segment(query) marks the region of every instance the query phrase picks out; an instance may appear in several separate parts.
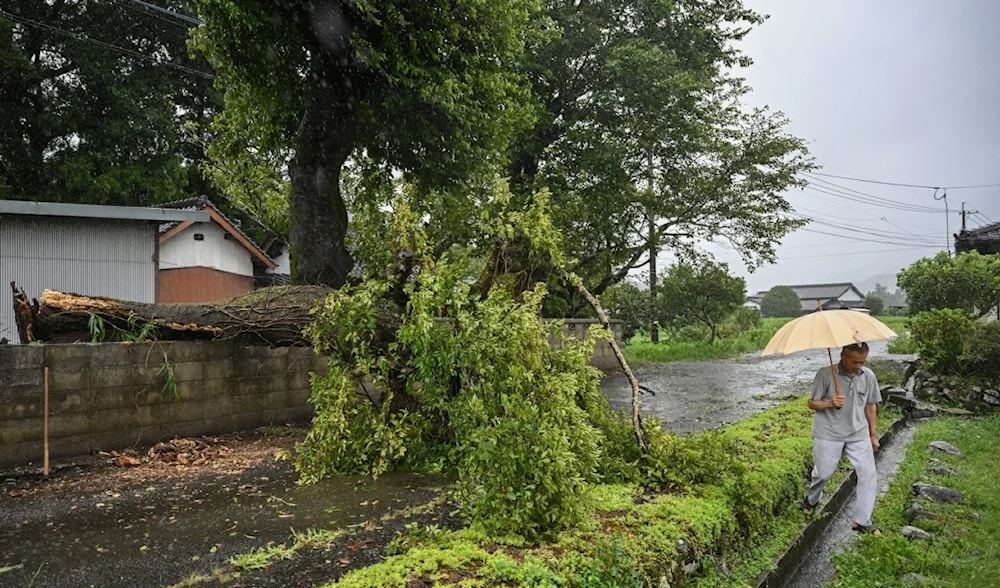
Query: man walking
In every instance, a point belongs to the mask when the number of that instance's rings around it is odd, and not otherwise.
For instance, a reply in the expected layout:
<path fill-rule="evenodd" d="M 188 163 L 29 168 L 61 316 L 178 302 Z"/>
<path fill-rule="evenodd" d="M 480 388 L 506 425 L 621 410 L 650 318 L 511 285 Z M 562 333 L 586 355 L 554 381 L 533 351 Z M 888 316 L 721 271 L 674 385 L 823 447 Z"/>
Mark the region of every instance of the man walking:
<path fill-rule="evenodd" d="M 877 482 L 874 453 L 880 446 L 876 429 L 877 405 L 882 399 L 876 376 L 865 364 L 870 350 L 866 342 L 843 347 L 838 365 L 822 368 L 816 375 L 808 407 L 815 411 L 812 431 L 814 466 L 808 493 L 801 505 L 802 511 L 811 514 L 821 499 L 823 489 L 836 469 L 842 456 L 846 454 L 857 475 L 857 494 L 852 529 L 862 533 L 882 534 L 874 525 L 871 518 L 876 498 Z"/>

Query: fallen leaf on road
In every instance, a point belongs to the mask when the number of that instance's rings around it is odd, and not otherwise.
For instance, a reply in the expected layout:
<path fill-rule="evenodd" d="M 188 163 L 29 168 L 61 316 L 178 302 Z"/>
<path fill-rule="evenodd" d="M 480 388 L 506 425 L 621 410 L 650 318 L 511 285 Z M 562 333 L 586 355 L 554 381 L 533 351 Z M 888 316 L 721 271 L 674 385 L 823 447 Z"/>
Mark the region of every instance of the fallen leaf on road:
<path fill-rule="evenodd" d="M 143 462 L 141 460 L 131 456 L 125 455 L 117 455 L 113 460 L 114 465 L 126 467 L 137 466 L 142 465 Z"/>

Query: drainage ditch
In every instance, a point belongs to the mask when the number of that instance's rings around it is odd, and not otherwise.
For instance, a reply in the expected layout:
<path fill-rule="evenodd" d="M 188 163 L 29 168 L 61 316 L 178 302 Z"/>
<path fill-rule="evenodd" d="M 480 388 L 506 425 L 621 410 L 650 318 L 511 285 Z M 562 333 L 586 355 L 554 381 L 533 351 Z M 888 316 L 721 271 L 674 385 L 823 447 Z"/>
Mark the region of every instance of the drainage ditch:
<path fill-rule="evenodd" d="M 855 498 L 856 477 L 853 472 L 832 493 L 811 522 L 806 526 L 798 539 L 777 561 L 775 569 L 759 578 L 755 588 L 819 588 L 833 579 L 835 571 L 830 557 L 850 546 L 856 535 L 850 528 L 852 511 Z M 880 449 L 876 456 L 879 496 L 883 495 L 904 457 L 914 434 L 914 425 L 906 419 L 899 419 L 880 439 Z"/>

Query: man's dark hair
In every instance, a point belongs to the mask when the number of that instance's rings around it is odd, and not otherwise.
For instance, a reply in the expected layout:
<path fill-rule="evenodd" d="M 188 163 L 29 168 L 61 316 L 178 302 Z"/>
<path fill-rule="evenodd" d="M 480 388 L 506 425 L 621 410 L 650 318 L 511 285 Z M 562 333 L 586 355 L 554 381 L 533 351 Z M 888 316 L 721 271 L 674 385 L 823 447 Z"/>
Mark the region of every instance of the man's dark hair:
<path fill-rule="evenodd" d="M 856 343 L 845 346 L 842 348 L 842 352 L 846 353 L 849 352 L 858 352 L 869 353 L 869 347 L 867 342 L 862 342 L 860 343 Z"/>

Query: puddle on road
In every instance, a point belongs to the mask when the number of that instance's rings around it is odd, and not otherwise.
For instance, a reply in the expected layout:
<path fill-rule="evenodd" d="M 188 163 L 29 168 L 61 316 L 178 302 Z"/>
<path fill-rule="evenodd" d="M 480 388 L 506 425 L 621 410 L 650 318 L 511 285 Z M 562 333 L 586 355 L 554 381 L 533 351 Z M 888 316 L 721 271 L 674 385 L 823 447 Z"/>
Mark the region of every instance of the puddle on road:
<path fill-rule="evenodd" d="M 21 566 L 0 576 L 1 586 L 65 587 L 78 586 L 162 586 L 172 584 L 196 572 L 206 573 L 223 565 L 232 556 L 290 538 L 293 530 L 342 528 L 376 518 L 392 510 L 426 502 L 433 494 L 433 489 L 448 482 L 442 477 L 411 474 L 389 474 L 374 482 L 352 476 L 301 487 L 294 485 L 294 474 L 289 466 L 281 477 L 274 477 L 273 466 L 266 477 L 248 473 L 226 484 L 197 479 L 184 481 L 169 489 L 133 488 L 98 495 L 58 497 L 27 497 L 5 501 L 0 513 L 0 567 Z"/>

